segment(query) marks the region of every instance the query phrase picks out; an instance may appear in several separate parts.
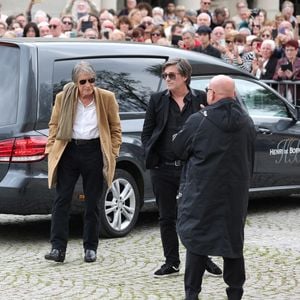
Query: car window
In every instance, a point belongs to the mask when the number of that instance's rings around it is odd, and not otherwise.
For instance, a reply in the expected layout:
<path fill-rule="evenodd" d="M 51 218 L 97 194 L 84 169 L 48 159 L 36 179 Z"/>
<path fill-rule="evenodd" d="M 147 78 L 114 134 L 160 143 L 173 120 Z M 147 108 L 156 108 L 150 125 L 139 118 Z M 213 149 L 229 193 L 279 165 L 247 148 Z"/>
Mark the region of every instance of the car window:
<path fill-rule="evenodd" d="M 20 54 L 19 48 L 1 46 L 1 53 L 0 57 L 1 73 L 2 74 L 0 82 L 0 126 L 15 124 L 17 120 L 17 110 L 19 95 L 19 80 L 20 68 L 19 70 L 20 62 Z"/>
<path fill-rule="evenodd" d="M 250 116 L 258 116 L 281 117 L 287 117 L 289 116 L 287 108 L 284 102 L 274 93 L 272 91 L 257 83 L 244 80 L 240 79 L 236 79 L 235 82 L 238 95 L 241 100 L 249 112 Z"/>
<path fill-rule="evenodd" d="M 239 99 L 252 117 L 257 116 L 282 117 L 290 117 L 286 106 L 284 102 L 274 93 L 272 91 L 257 83 L 246 80 L 240 79 L 235 79 L 236 91 Z M 191 84 L 191 88 L 204 90 L 208 86 L 209 80 L 208 78 L 192 78 Z"/>
<path fill-rule="evenodd" d="M 191 80 L 190 87 L 194 89 L 201 90 L 203 90 L 203 92 L 208 85 L 210 78 L 193 78 L 192 76 Z"/>
<path fill-rule="evenodd" d="M 163 59 L 141 58 L 100 58 L 87 60 L 92 64 L 96 71 L 97 75 L 96 84 L 98 87 L 106 89 L 115 93 L 119 106 L 120 112 L 142 112 L 146 110 L 151 94 L 158 91 L 161 80 L 160 76 L 161 72 L 161 65 L 166 61 Z M 71 72 L 74 66 L 78 61 L 73 60 L 71 61 L 59 61 L 55 63 L 54 70 L 54 96 L 60 91 L 67 82 L 71 81 Z"/>

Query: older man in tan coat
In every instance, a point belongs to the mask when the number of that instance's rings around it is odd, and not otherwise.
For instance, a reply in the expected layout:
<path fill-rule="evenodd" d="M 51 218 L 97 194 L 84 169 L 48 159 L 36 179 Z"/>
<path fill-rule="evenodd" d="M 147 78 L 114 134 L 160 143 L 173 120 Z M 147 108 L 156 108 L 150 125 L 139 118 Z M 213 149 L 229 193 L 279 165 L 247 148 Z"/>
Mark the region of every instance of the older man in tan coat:
<path fill-rule="evenodd" d="M 49 188 L 56 186 L 57 197 L 53 203 L 52 213 L 51 238 L 52 250 L 45 255 L 45 259 L 60 262 L 64 261 L 68 238 L 68 221 L 71 201 L 75 185 L 80 175 L 82 176 L 85 199 L 85 206 L 83 240 L 83 245 L 85 252 L 84 261 L 89 262 L 95 262 L 98 244 L 99 228 L 99 201 L 103 192 L 104 180 L 110 188 L 114 174 L 115 166 L 121 143 L 121 130 L 117 104 L 114 94 L 108 91 L 95 87 L 96 73 L 90 64 L 86 62 L 80 62 L 73 69 L 72 76 L 73 82 L 66 85 L 63 91 L 57 95 L 49 126 L 49 135 L 46 150 L 48 154 L 48 166 Z"/>

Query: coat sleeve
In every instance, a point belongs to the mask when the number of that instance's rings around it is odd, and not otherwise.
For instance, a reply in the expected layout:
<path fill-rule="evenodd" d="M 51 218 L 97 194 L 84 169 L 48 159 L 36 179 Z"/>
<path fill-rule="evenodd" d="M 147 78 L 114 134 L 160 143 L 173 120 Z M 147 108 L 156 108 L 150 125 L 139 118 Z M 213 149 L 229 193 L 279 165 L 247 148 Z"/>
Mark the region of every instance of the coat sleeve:
<path fill-rule="evenodd" d="M 187 119 L 187 120 L 180 131 L 173 137 L 173 150 L 177 157 L 182 160 L 187 160 L 189 157 L 192 151 L 192 145 L 195 134 L 204 117 L 203 117 L 201 113 L 196 113 L 192 115 Z"/>
<path fill-rule="evenodd" d="M 144 147 L 144 149 L 147 145 L 147 144 L 151 137 L 156 126 L 156 117 L 155 110 L 154 99 L 152 95 L 151 97 L 146 111 L 145 118 L 143 128 L 141 136 L 142 143 Z"/>
<path fill-rule="evenodd" d="M 112 151 L 116 158 L 117 157 L 118 157 L 122 140 L 121 126 L 120 122 L 119 111 L 119 107 L 114 95 L 112 95 L 112 101 L 109 101 L 108 118 L 108 120 L 110 128 Z"/>
<path fill-rule="evenodd" d="M 58 123 L 60 115 L 61 107 L 61 93 L 56 96 L 55 103 L 53 107 L 51 116 L 50 120 L 48 124 L 49 128 L 49 132 L 47 144 L 45 150 L 45 154 L 49 154 L 54 143 L 56 138 L 58 127 Z"/>

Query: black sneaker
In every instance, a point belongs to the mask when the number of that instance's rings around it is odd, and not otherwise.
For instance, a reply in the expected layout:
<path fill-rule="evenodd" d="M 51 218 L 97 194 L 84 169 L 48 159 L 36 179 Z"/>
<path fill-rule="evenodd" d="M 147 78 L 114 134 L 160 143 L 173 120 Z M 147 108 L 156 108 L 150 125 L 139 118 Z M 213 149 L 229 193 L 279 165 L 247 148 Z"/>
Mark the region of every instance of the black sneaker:
<path fill-rule="evenodd" d="M 161 277 L 165 277 L 169 276 L 178 275 L 179 273 L 179 267 L 171 266 L 173 265 L 163 264 L 159 269 L 155 271 L 153 276 L 158 278 Z"/>
<path fill-rule="evenodd" d="M 222 270 L 209 258 L 208 257 L 205 267 L 206 271 L 210 273 L 210 275 L 217 276 L 221 276 L 222 274 Z"/>

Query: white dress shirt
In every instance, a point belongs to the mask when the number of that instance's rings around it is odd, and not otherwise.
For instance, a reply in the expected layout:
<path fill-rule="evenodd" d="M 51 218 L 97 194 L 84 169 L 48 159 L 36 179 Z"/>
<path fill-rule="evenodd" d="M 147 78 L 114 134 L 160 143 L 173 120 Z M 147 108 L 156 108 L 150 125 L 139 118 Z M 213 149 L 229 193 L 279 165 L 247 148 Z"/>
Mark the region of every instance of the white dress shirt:
<path fill-rule="evenodd" d="M 82 139 L 87 140 L 94 139 L 99 137 L 99 131 L 98 126 L 96 108 L 94 99 L 89 105 L 85 107 L 80 99 L 78 99 L 76 112 L 75 113 L 75 117 L 73 125 L 72 138 L 75 139 Z"/>

